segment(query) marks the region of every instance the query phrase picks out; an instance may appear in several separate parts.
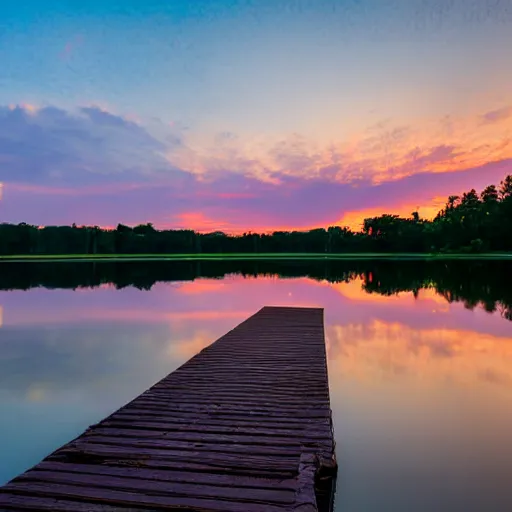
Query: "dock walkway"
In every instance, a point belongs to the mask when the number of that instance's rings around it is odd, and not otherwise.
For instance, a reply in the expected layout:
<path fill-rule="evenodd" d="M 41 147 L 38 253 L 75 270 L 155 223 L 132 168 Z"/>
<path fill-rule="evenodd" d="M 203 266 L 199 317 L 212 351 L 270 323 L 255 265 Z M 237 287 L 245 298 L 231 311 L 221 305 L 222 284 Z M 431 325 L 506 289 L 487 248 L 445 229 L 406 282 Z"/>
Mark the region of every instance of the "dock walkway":
<path fill-rule="evenodd" d="M 322 309 L 265 307 L 195 356 L 182 366 L 126 405 L 0 489 L 0 510 L 35 510 L 77 512 L 119 512 L 151 510 L 179 510 L 240 512 L 329 511 L 332 506 L 332 491 L 336 468 L 328 383 Z"/>

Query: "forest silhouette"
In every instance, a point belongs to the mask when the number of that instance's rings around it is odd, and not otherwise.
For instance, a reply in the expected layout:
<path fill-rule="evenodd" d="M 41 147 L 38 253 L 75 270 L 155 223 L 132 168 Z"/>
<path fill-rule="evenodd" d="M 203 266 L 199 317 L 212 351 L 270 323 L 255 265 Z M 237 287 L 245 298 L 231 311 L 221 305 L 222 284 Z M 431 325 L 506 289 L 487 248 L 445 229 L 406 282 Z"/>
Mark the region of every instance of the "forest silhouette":
<path fill-rule="evenodd" d="M 148 254 L 228 254 L 323 253 L 330 254 L 353 253 L 448 253 L 452 252 L 471 253 L 512 251 L 512 175 L 508 175 L 499 185 L 489 185 L 479 193 L 473 189 L 459 196 L 449 196 L 444 208 L 432 219 L 422 219 L 416 211 L 406 218 L 391 213 L 365 219 L 361 231 L 357 232 L 345 227 L 335 226 L 304 231 L 277 231 L 268 234 L 246 233 L 239 235 L 230 235 L 222 232 L 200 233 L 190 230 L 158 230 L 150 223 L 131 227 L 121 224 L 115 229 L 103 229 L 97 226 L 52 226 L 40 227 L 23 223 L 18 224 L 0 223 L 0 255 L 49 255 Z"/>

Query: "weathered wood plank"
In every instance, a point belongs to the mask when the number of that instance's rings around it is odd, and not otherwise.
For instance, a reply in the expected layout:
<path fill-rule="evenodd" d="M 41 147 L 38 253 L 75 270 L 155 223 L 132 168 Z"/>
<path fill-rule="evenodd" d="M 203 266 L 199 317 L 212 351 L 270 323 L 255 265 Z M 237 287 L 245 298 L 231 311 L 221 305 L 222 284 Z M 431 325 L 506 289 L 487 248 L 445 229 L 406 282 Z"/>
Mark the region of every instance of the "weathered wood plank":
<path fill-rule="evenodd" d="M 165 482 L 175 482 L 213 485 L 244 488 L 273 489 L 296 490 L 296 480 L 291 478 L 280 480 L 242 476 L 210 473 L 206 474 L 194 471 L 182 471 L 126 467 L 86 464 L 78 464 L 43 461 L 37 466 L 36 470 L 44 470 L 56 472 L 75 473 L 116 476 L 130 478 L 139 478 L 145 480 L 157 480 Z"/>
<path fill-rule="evenodd" d="M 326 444 L 297 442 L 295 446 L 264 445 L 232 444 L 207 443 L 202 441 L 196 442 L 179 441 L 171 438 L 165 439 L 122 437 L 109 437 L 97 435 L 87 438 L 86 444 L 99 444 L 103 446 L 111 446 L 124 447 L 128 449 L 153 448 L 163 451 L 170 456 L 196 456 L 200 452 L 206 452 L 202 457 L 224 460 L 227 455 L 245 456 L 265 458 L 275 458 L 291 460 L 294 465 L 297 453 L 317 453 L 325 457 L 332 450 L 332 446 Z M 79 449 L 84 446 L 86 442 L 77 442 L 73 445 Z"/>
<path fill-rule="evenodd" d="M 178 463 L 196 460 L 205 465 L 238 468 L 264 468 L 268 470 L 273 469 L 277 471 L 284 470 L 297 470 L 299 455 L 290 454 L 286 456 L 273 457 L 263 455 L 243 454 L 242 458 L 239 453 L 221 453 L 205 450 L 182 450 L 152 446 L 139 446 L 135 451 L 134 446 L 129 444 L 114 445 L 102 444 L 93 442 L 77 441 L 71 446 L 62 448 L 63 453 L 91 455 L 102 455 L 126 458 L 157 458 L 172 462 Z"/>
<path fill-rule="evenodd" d="M 307 308 L 264 308 L 196 355 L 188 362 L 127 404 L 49 456 L 39 464 L 0 489 L 0 510 L 40 510 L 105 512 L 155 510 L 181 510 L 239 512 L 316 511 L 315 484 L 319 484 L 321 503 L 326 503 L 325 479 L 333 476 L 336 468 L 328 385 L 322 310 Z"/>
<path fill-rule="evenodd" d="M 271 434 L 258 433 L 234 432 L 232 428 L 231 431 L 207 431 L 203 428 L 197 431 L 192 428 L 171 429 L 163 424 L 155 429 L 154 425 L 131 423 L 117 424 L 98 427 L 92 431 L 90 435 L 126 437 L 131 438 L 152 438 L 166 440 L 172 439 L 180 441 L 208 443 L 237 444 L 283 446 L 291 446 L 296 448 L 297 444 L 306 443 L 316 443 L 320 446 L 332 446 L 331 442 L 326 440 L 321 434 L 315 437 L 307 437 L 296 432 L 286 436 L 277 436 L 275 431 L 266 431 Z"/>
<path fill-rule="evenodd" d="M 328 424 L 317 425 L 314 431 L 306 429 L 304 425 L 285 427 L 281 424 L 273 423 L 260 426 L 256 425 L 252 422 L 240 422 L 234 423 L 225 421 L 195 422 L 191 423 L 185 420 L 180 423 L 179 418 L 161 419 L 129 415 L 119 415 L 98 424 L 98 428 L 137 429 L 155 430 L 167 432 L 174 432 L 177 437 L 182 433 L 194 435 L 195 433 L 218 434 L 222 436 L 234 435 L 264 437 L 287 439 L 297 436 L 301 439 L 316 440 L 324 440 L 328 437 L 330 429 Z"/>
<path fill-rule="evenodd" d="M 306 419 L 329 418 L 331 417 L 330 409 L 324 407 L 307 410 L 302 410 L 298 408 L 294 410 L 283 410 L 276 408 L 253 407 L 240 405 L 236 406 L 227 406 L 211 404 L 202 406 L 193 404 L 187 405 L 176 405 L 172 403 L 168 405 L 144 401 L 140 400 L 132 405 L 140 409 L 171 412 L 195 412 L 218 416 L 226 415 L 231 416 L 262 416 L 268 418 L 295 418 Z"/>
<path fill-rule="evenodd" d="M 239 384 L 241 380 L 220 380 L 216 381 L 211 379 L 207 381 L 188 379 L 187 384 L 173 383 L 163 383 L 148 390 L 147 393 L 153 392 L 156 394 L 160 393 L 165 394 L 173 393 L 177 396 L 181 395 L 186 396 L 193 394 L 200 396 L 204 395 L 208 396 L 212 388 L 216 389 L 216 395 L 220 397 L 225 396 L 230 396 L 247 397 L 248 391 L 252 391 L 256 394 L 260 393 L 270 397 L 318 397 L 323 398 L 328 396 L 325 390 L 320 385 L 316 390 L 311 383 L 311 387 L 298 385 L 293 387 L 291 382 L 287 383 L 274 382 L 254 384 L 254 382 L 249 380 L 243 383 L 243 390 L 231 389 L 226 383 L 233 386 Z M 192 383 L 193 387 L 189 387 Z"/>
<path fill-rule="evenodd" d="M 162 510 L 176 510 L 186 508 L 201 512 L 205 511 L 239 512 L 243 510 L 247 512 L 283 512 L 283 506 L 270 503 L 243 503 L 224 500 L 196 498 L 192 496 L 184 497 L 173 497 L 143 493 L 91 487 L 84 487 L 61 484 L 30 482 L 16 482 L 5 486 L 5 492 L 16 494 L 26 494 L 30 496 L 40 496 L 80 500 L 101 504 L 131 507 L 135 506 L 156 508 Z"/>
<path fill-rule="evenodd" d="M 105 465 L 109 466 L 166 470 L 176 470 L 197 473 L 220 474 L 242 476 L 275 480 L 285 480 L 297 477 L 297 468 L 290 469 L 285 465 L 281 467 L 269 467 L 259 464 L 255 464 L 250 461 L 246 463 L 242 461 L 237 465 L 215 462 L 202 461 L 193 462 L 183 459 L 171 459 L 144 454 L 115 450 L 110 447 L 90 447 L 81 453 L 63 450 L 44 459 L 50 462 L 62 462 L 68 464 L 80 464 L 89 463 L 101 466 Z"/>
<path fill-rule="evenodd" d="M 56 512 L 148 512 L 148 508 L 121 507 L 81 501 L 70 501 L 49 497 L 32 496 L 13 494 L 0 491 L 0 511 L 17 511 L 26 510 Z"/>
<path fill-rule="evenodd" d="M 53 483 L 91 488 L 91 487 L 133 492 L 139 491 L 148 494 L 163 496 L 192 497 L 236 501 L 242 503 L 248 502 L 280 504 L 293 504 L 295 489 L 267 488 L 263 489 L 235 487 L 235 478 L 232 486 L 220 486 L 205 482 L 199 484 L 187 482 L 163 481 L 152 479 L 144 479 L 140 474 L 138 478 L 102 474 L 100 475 L 88 473 L 84 474 L 68 472 L 57 472 L 42 470 L 37 470 L 26 473 L 16 478 L 13 483 L 21 482 Z"/>
<path fill-rule="evenodd" d="M 180 418 L 191 421 L 196 420 L 232 422 L 230 424 L 238 424 L 243 421 L 248 422 L 252 422 L 252 424 L 264 425 L 269 423 L 273 424 L 290 425 L 299 425 L 330 424 L 330 417 L 303 417 L 276 415 L 232 413 L 227 412 L 222 414 L 205 411 L 167 410 L 163 408 L 156 409 L 152 408 L 123 408 L 109 418 L 114 418 L 118 414 L 125 415 L 130 414 L 134 414 L 141 417 L 173 418 L 177 420 Z"/>
<path fill-rule="evenodd" d="M 251 455 L 263 457 L 269 456 L 276 457 L 287 457 L 294 460 L 296 459 L 296 454 L 301 452 L 301 443 L 297 440 L 295 446 L 292 445 L 280 447 L 275 445 L 258 445 L 258 446 L 242 444 L 223 444 L 217 443 L 211 446 L 211 443 L 178 441 L 170 437 L 167 439 L 139 438 L 115 436 L 110 437 L 98 435 L 90 435 L 73 444 L 78 448 L 91 443 L 95 444 L 134 447 L 155 448 L 168 451 L 174 453 L 186 455 L 190 451 L 196 453 L 202 451 L 208 452 L 209 456 L 217 453 L 219 457 L 228 454 L 236 454 Z"/>
<path fill-rule="evenodd" d="M 203 408 L 204 406 L 240 410 L 240 403 L 243 398 L 228 399 L 217 397 L 208 399 L 206 398 L 196 398 L 189 396 L 184 398 L 180 397 L 173 397 L 172 395 L 167 398 L 159 396 L 148 396 L 140 397 L 133 405 L 143 404 L 153 406 L 168 405 L 172 399 L 173 406 L 188 410 L 195 407 Z M 319 410 L 330 411 L 330 407 L 328 402 L 321 400 L 320 401 L 305 399 L 303 400 L 283 398 L 279 400 L 270 401 L 266 399 L 251 399 L 243 400 L 243 409 L 260 410 L 264 411 L 273 410 L 278 410 L 287 413 L 294 413 L 298 411 L 302 411 L 306 408 L 315 411 Z M 194 407 L 191 406 L 191 400 L 194 400 Z"/>
<path fill-rule="evenodd" d="M 200 425 L 209 425 L 214 426 L 218 425 L 229 426 L 236 428 L 250 427 L 271 429 L 276 430 L 311 430 L 320 431 L 326 427 L 330 430 L 330 420 L 327 418 L 323 420 L 317 419 L 312 420 L 308 419 L 297 419 L 279 418 L 267 419 L 264 417 L 239 417 L 226 419 L 218 417 L 212 417 L 206 414 L 194 414 L 178 413 L 180 414 L 131 409 L 127 409 L 114 414 L 104 421 L 112 421 L 125 420 L 129 421 L 166 422 L 179 424 Z M 105 422 L 101 422 L 96 425 L 103 425 Z"/>
<path fill-rule="evenodd" d="M 329 406 L 329 400 L 327 394 L 309 394 L 297 392 L 293 394 L 289 393 L 269 392 L 265 391 L 263 396 L 248 396 L 247 391 L 243 392 L 235 392 L 223 393 L 220 384 L 219 387 L 213 386 L 209 387 L 209 392 L 200 393 L 191 389 L 186 392 L 179 393 L 165 390 L 154 389 L 144 393 L 138 398 L 148 398 L 154 400 L 163 400 L 168 402 L 171 399 L 177 402 L 182 401 L 187 401 L 193 398 L 198 404 L 211 399 L 211 392 L 215 390 L 215 400 L 228 403 L 234 402 L 239 403 L 243 399 L 246 404 L 254 403 L 259 404 L 269 404 L 273 406 L 279 405 L 281 407 L 294 406 L 298 405 L 307 406 L 322 405 Z"/>

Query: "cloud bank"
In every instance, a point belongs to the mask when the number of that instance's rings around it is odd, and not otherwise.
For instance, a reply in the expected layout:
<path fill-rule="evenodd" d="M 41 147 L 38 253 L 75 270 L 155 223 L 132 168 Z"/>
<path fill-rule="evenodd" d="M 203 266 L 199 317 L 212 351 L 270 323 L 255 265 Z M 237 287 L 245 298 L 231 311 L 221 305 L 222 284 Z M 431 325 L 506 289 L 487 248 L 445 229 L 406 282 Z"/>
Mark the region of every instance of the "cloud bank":
<path fill-rule="evenodd" d="M 391 212 L 408 214 L 415 208 L 430 216 L 448 195 L 498 182 L 511 171 L 512 153 L 510 107 L 493 110 L 470 119 L 444 119 L 428 125 L 395 127 L 389 121 L 370 127 L 350 140 L 320 145 L 296 133 L 276 139 L 244 140 L 229 131 L 193 138 L 178 122 L 171 125 L 154 118 L 142 124 L 96 106 L 81 107 L 71 111 L 51 106 L 38 108 L 26 106 L 0 107 L 0 180 L 4 194 L 0 204 L 3 221 L 43 224 L 94 224 L 106 226 L 127 223 L 152 222 L 159 227 L 233 231 L 287 229 L 303 229 L 346 223 L 356 227 L 364 215 Z"/>

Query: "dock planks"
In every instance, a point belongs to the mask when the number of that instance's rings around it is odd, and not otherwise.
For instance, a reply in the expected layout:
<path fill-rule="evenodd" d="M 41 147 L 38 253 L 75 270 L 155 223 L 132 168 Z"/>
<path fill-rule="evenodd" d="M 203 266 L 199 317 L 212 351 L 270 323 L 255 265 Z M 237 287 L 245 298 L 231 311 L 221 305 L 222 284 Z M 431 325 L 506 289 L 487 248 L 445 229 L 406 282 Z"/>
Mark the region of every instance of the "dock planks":
<path fill-rule="evenodd" d="M 336 464 L 329 397 L 322 309 L 265 307 L 135 399 L 0 489 L 0 510 L 33 510 L 91 512 L 120 512 L 150 510 L 180 510 L 242 512 L 331 511 Z"/>

